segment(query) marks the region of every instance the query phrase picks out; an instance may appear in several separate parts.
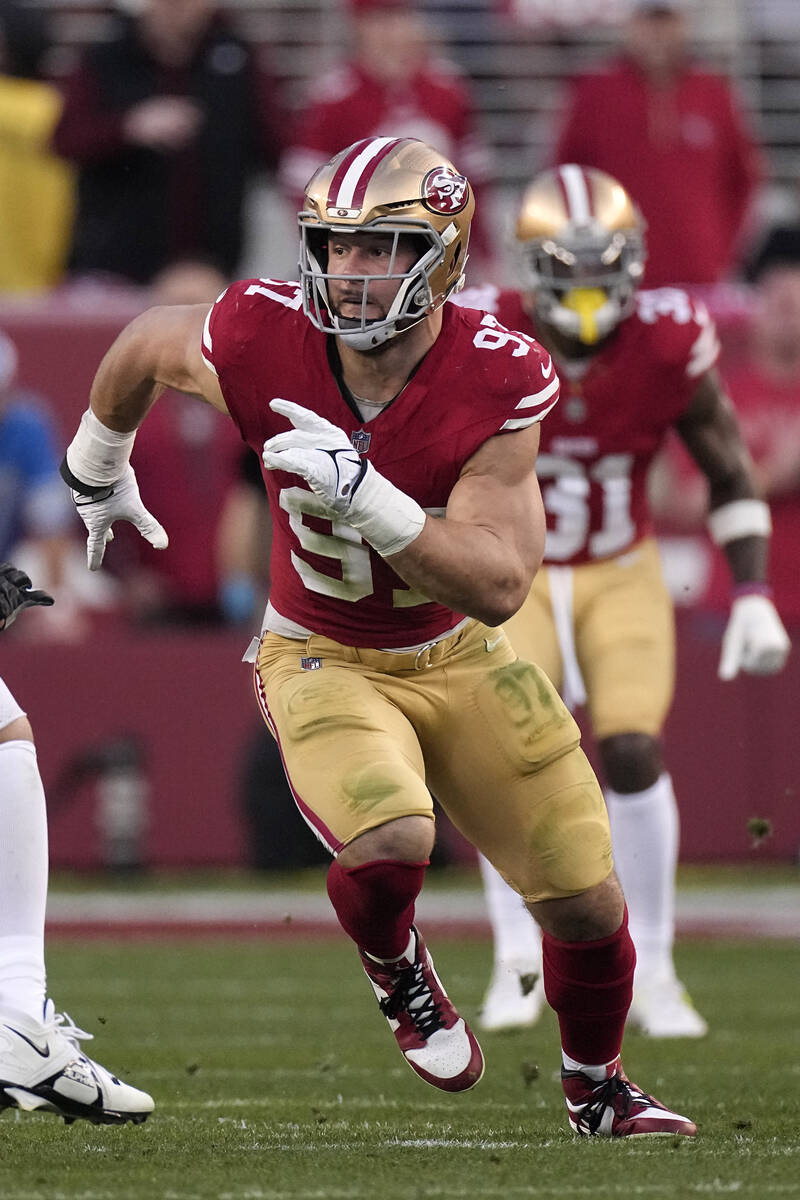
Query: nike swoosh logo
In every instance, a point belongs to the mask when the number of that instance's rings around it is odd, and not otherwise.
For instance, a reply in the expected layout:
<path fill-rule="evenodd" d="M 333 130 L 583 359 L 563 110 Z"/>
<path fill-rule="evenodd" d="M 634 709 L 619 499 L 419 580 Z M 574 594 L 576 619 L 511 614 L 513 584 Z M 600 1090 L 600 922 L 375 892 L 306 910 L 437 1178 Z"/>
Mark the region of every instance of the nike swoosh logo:
<path fill-rule="evenodd" d="M 4 1027 L 28 1044 L 41 1058 L 48 1058 L 50 1055 L 50 1049 L 48 1044 L 43 1050 L 33 1041 L 20 1031 L 7 1025 Z"/>
<path fill-rule="evenodd" d="M 541 372 L 544 378 L 548 379 L 552 373 L 553 369 L 553 363 L 551 358 L 548 363 L 547 370 L 542 362 L 541 367 Z"/>
<path fill-rule="evenodd" d="M 502 633 L 493 639 L 484 639 L 485 647 L 487 652 L 491 652 L 503 639 L 504 635 Z"/>

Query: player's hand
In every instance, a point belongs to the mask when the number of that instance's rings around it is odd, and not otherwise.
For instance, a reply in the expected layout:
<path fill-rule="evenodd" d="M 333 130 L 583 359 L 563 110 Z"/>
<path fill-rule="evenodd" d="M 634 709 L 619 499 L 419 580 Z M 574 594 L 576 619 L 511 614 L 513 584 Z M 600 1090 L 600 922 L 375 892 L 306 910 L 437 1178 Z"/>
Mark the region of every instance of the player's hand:
<path fill-rule="evenodd" d="M 398 553 L 418 537 L 425 524 L 425 513 L 418 503 L 378 472 L 367 459 L 360 456 L 343 430 L 304 407 L 276 397 L 270 403 L 271 409 L 291 422 L 294 428 L 269 439 L 264 443 L 262 458 L 267 469 L 288 471 L 306 480 L 330 516 L 340 518 L 353 528 L 384 558 Z"/>
<path fill-rule="evenodd" d="M 733 601 L 729 620 L 723 637 L 722 650 L 718 673 L 720 680 L 732 680 L 740 671 L 751 674 L 775 674 L 783 668 L 791 647 L 790 639 L 772 602 L 766 596 L 754 594 L 741 596 Z"/>
<path fill-rule="evenodd" d="M 156 549 L 165 549 L 169 542 L 166 532 L 161 525 L 143 505 L 133 468 L 129 463 L 122 477 L 97 497 L 92 497 L 71 489 L 71 494 L 79 515 L 88 531 L 87 548 L 88 570 L 95 571 L 101 566 L 106 546 L 113 538 L 112 523 L 118 520 L 126 520 L 132 523 L 146 540 Z"/>
<path fill-rule="evenodd" d="M 277 469 L 300 475 L 323 501 L 332 515 L 342 516 L 346 515 L 368 467 L 367 460 L 361 458 L 342 429 L 298 404 L 276 398 L 269 403 L 272 410 L 292 422 L 294 429 L 274 436 L 264 443 L 262 458 L 267 469 Z"/>
<path fill-rule="evenodd" d="M 51 606 L 54 602 L 53 598 L 42 590 L 31 590 L 31 580 L 26 574 L 8 562 L 0 563 L 0 630 L 8 628 L 20 612 L 32 606 Z"/>

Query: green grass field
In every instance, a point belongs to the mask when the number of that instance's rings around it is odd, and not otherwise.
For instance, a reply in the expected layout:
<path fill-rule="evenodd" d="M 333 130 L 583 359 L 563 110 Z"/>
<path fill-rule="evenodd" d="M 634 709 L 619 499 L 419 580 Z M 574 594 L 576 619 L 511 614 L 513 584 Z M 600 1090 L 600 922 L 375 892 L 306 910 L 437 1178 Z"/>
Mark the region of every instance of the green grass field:
<path fill-rule="evenodd" d="M 526 1197 L 558 1198 L 737 1196 L 759 1199 L 800 1196 L 800 1036 L 797 948 L 787 942 L 691 942 L 679 946 L 679 966 L 713 1030 L 703 1043 L 648 1041 L 631 1033 L 626 1043 L 625 1065 L 633 1080 L 698 1121 L 698 1140 L 648 1139 L 618 1143 L 578 1140 L 568 1130 L 557 1075 L 559 1046 L 551 1013 L 531 1033 L 482 1037 L 488 1070 L 475 1092 L 452 1099 L 420 1082 L 402 1061 L 353 953 L 343 938 L 315 941 L 54 942 L 50 948 L 50 989 L 57 1003 L 98 1035 L 88 1052 L 156 1096 L 156 1112 L 143 1127 L 96 1128 L 80 1122 L 68 1128 L 54 1116 L 6 1111 L 0 1119 L 0 1200 L 334 1200 Z M 437 939 L 432 948 L 449 991 L 468 1018 L 477 1013 L 489 963 L 489 942 Z"/>

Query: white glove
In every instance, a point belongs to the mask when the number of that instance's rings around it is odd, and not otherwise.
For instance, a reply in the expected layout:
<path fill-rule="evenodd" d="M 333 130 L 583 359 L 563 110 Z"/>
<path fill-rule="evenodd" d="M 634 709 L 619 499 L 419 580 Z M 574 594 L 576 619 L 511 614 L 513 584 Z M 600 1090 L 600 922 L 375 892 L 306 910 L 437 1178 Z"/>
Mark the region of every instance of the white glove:
<path fill-rule="evenodd" d="M 155 549 L 164 549 L 168 544 L 168 538 L 165 530 L 143 505 L 133 467 L 128 464 L 121 478 L 95 498 L 70 488 L 78 514 L 88 530 L 87 557 L 89 571 L 97 570 L 101 565 L 107 543 L 113 540 L 112 523 L 117 520 L 129 520 Z"/>
<path fill-rule="evenodd" d="M 733 600 L 729 620 L 723 637 L 721 658 L 718 671 L 719 679 L 732 680 L 741 671 L 751 674 L 775 674 L 783 668 L 791 647 L 790 639 L 771 600 L 766 596 L 758 594 L 747 594 Z"/>
<path fill-rule="evenodd" d="M 342 429 L 300 405 L 277 398 L 270 402 L 270 409 L 291 421 L 295 428 L 272 437 L 264 443 L 262 456 L 265 467 L 284 471 L 301 476 L 322 500 L 331 517 L 338 517 L 357 530 L 384 557 L 398 553 L 419 535 L 425 523 L 425 511 L 412 499 L 374 469 L 371 463 L 359 455 Z"/>

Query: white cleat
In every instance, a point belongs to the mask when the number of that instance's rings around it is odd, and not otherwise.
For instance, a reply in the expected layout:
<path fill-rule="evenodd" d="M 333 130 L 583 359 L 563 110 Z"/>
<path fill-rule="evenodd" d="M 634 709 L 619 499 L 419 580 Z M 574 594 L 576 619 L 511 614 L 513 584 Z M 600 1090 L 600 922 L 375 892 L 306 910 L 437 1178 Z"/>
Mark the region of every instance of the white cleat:
<path fill-rule="evenodd" d="M 479 1019 L 479 1027 L 487 1033 L 532 1027 L 538 1020 L 545 1002 L 544 989 L 541 968 L 518 962 L 501 962 L 495 963 L 489 987 L 485 996 Z"/>
<path fill-rule="evenodd" d="M 643 984 L 635 986 L 633 1000 L 628 1017 L 627 1025 L 647 1036 L 655 1038 L 676 1038 L 680 1037 L 697 1038 L 705 1036 L 708 1030 L 707 1023 L 694 1007 L 683 985 L 675 977 L 662 980 L 649 980 Z"/>
<path fill-rule="evenodd" d="M 40 1110 L 59 1114 L 68 1124 L 79 1118 L 98 1124 L 142 1123 L 153 1109 L 155 1103 L 148 1094 L 127 1084 L 85 1055 L 78 1043 L 94 1036 L 76 1027 L 66 1014 L 56 1014 L 52 1000 L 45 1003 L 43 1020 L 39 1022 L 22 1013 L 7 1009 L 0 1013 L 0 1108 L 13 1107 L 26 1111 Z"/>

